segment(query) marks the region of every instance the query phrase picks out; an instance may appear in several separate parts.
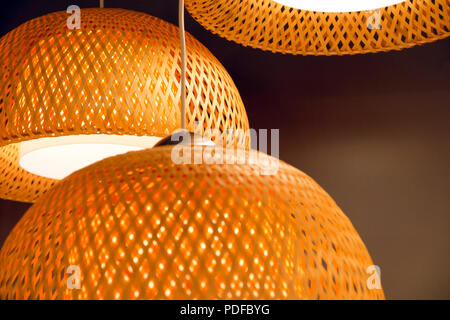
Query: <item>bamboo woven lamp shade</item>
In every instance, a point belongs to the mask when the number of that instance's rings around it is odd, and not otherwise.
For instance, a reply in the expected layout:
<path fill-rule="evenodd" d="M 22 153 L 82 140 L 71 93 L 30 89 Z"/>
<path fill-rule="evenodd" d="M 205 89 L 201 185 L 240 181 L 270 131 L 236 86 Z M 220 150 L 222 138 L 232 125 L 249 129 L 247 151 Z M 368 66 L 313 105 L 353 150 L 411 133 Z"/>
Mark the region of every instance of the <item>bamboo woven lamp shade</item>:
<path fill-rule="evenodd" d="M 274 52 L 308 55 L 338 55 L 367 53 L 402 49 L 448 37 L 450 33 L 450 2 L 446 0 L 410 0 L 380 9 L 379 29 L 367 27 L 371 24 L 373 11 L 343 12 L 336 13 L 307 11 L 285 6 L 273 0 L 186 0 L 186 7 L 192 16 L 207 29 L 214 33 L 243 45 Z"/>
<path fill-rule="evenodd" d="M 368 290 L 366 268 L 373 263 L 362 241 L 349 220 L 325 191 L 309 177 L 293 167 L 273 158 L 280 165 L 276 175 L 261 175 L 261 161 L 248 164 L 175 164 L 171 158 L 173 147 L 165 146 L 120 155 L 103 160 L 70 175 L 36 201 L 15 227 L 0 250 L 0 299 L 321 299 L 384 299 L 382 289 Z M 80 266 L 81 289 L 67 289 L 67 268 L 72 265 Z M 244 158 L 261 156 L 255 151 L 244 151 Z"/>
<path fill-rule="evenodd" d="M 24 170 L 19 163 L 23 142 L 37 141 L 42 138 L 81 135 L 106 135 L 164 137 L 180 127 L 180 47 L 177 27 L 147 14 L 121 9 L 104 9 L 94 8 L 81 10 L 81 29 L 70 31 L 67 27 L 68 14 L 64 11 L 52 13 L 27 22 L 0 38 L 0 198 L 32 202 L 55 184 L 56 180 L 36 175 Z M 240 96 L 230 76 L 210 51 L 188 34 L 187 88 L 187 129 L 194 131 L 196 121 L 202 124 L 200 132 L 216 129 L 223 133 L 226 144 L 246 148 L 250 142 L 243 136 L 236 135 L 236 129 L 248 130 L 248 119 Z M 227 136 L 226 129 L 234 130 L 232 140 Z"/>

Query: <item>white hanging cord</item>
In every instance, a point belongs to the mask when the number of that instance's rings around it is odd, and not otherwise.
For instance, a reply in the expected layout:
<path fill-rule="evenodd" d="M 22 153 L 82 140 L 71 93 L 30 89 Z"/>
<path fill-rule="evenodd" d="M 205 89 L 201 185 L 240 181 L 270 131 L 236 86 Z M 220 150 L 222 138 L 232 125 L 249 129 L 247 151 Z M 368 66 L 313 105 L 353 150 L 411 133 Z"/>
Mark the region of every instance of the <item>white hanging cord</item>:
<path fill-rule="evenodd" d="M 181 59 L 181 82 L 180 87 L 181 85 L 181 129 L 186 129 L 186 42 L 185 37 L 184 14 L 184 0 L 179 0 L 179 31 L 180 37 Z"/>
<path fill-rule="evenodd" d="M 100 8 L 104 8 L 104 0 L 100 0 Z"/>

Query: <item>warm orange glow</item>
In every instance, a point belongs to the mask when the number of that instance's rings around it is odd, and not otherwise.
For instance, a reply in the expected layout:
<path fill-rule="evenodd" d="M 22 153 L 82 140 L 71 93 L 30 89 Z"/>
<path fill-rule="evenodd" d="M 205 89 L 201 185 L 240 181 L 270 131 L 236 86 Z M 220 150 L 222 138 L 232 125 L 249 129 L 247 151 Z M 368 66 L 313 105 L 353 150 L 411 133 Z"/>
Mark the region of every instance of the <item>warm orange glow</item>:
<path fill-rule="evenodd" d="M 147 14 L 121 9 L 105 9 L 93 8 L 82 10 L 81 30 L 67 30 L 67 11 L 52 13 L 29 21 L 0 38 L 0 198 L 32 202 L 52 186 L 56 180 L 42 177 L 27 172 L 19 165 L 21 142 L 44 138 L 80 135 L 118 135 L 164 137 L 180 127 L 180 48 L 177 27 Z M 191 131 L 201 131 L 208 135 L 208 129 L 217 129 L 227 138 L 226 130 L 248 129 L 248 120 L 241 98 L 230 76 L 209 50 L 187 33 L 188 56 L 187 63 L 187 128 Z M 242 135 L 226 141 L 231 145 L 248 147 L 248 141 Z M 196 128 L 196 121 L 202 125 Z"/>
<path fill-rule="evenodd" d="M 276 175 L 260 175 L 261 164 L 234 165 L 174 164 L 171 159 L 172 147 L 158 147 L 153 149 L 134 152 L 106 159 L 75 173 L 63 180 L 35 203 L 19 222 L 5 242 L 0 252 L 0 299 L 272 299 L 384 299 L 382 289 L 368 289 L 366 268 L 373 263 L 363 243 L 349 220 L 325 191 L 304 173 L 282 162 Z M 80 289 L 68 289 L 68 266 L 79 266 L 81 285 Z M 245 156 L 257 155 L 256 151 L 250 151 Z"/>

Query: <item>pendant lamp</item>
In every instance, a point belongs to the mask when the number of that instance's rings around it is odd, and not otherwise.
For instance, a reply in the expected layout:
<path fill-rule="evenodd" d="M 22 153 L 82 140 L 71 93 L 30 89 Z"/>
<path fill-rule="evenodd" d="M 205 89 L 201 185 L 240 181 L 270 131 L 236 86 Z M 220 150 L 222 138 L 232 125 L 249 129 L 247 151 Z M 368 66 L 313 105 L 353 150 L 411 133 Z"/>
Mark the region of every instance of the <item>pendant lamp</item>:
<path fill-rule="evenodd" d="M 448 37 L 450 33 L 450 2 L 446 0 L 372 0 L 368 1 L 354 0 L 337 1 L 333 0 L 186 0 L 186 7 L 193 17 L 207 29 L 220 36 L 246 46 L 274 52 L 308 55 L 338 55 L 367 53 L 402 49 Z"/>
<path fill-rule="evenodd" d="M 327 193 L 307 175 L 279 160 L 253 150 L 240 149 L 237 140 L 246 146 L 246 140 L 236 138 L 231 145 L 209 140 L 183 130 L 181 135 L 194 137 L 194 144 L 173 144 L 173 137 L 164 138 L 151 149 L 130 152 L 101 160 L 69 175 L 40 197 L 14 228 L 0 251 L 0 299 L 384 299 L 382 288 L 368 286 L 368 268 L 374 266 L 369 253 L 349 220 Z M 180 0 L 181 87 L 185 89 L 186 58 L 183 19 L 183 0 Z M 182 92 L 180 123 L 184 129 L 184 111 L 191 112 Z M 267 175 L 267 168 L 277 170 Z"/>
<path fill-rule="evenodd" d="M 90 8 L 81 10 L 81 29 L 68 30 L 67 22 L 70 15 L 65 11 L 52 13 L 29 21 L 0 38 L 0 197 L 18 201 L 33 202 L 63 177 L 80 168 L 109 156 L 129 151 L 147 148 L 180 127 L 180 46 L 177 27 L 147 14 L 121 9 Z M 227 144 L 248 148 L 249 140 L 235 133 L 237 129 L 247 130 L 249 126 L 247 117 L 240 95 L 228 73 L 210 51 L 188 34 L 187 71 L 186 121 L 188 129 L 207 133 L 209 128 L 221 131 Z M 234 131 L 232 139 L 227 139 L 227 129 Z M 197 121 L 201 127 L 195 128 Z"/>
<path fill-rule="evenodd" d="M 366 269 L 373 263 L 362 241 L 349 220 L 332 199 L 315 181 L 290 165 L 255 151 L 234 152 L 225 163 L 193 164 L 195 149 L 179 165 L 173 162 L 174 146 L 160 146 L 148 150 L 132 152 L 106 159 L 74 173 L 63 180 L 36 201 L 11 232 L 0 251 L 0 299 L 384 299 L 383 289 L 368 289 Z M 67 282 L 72 280 L 67 268 L 78 268 L 79 289 L 69 289 Z M 262 175 L 267 163 L 278 166 L 276 175 Z M 200 154 L 215 154 L 215 147 L 200 147 Z M 188 145 L 181 153 L 192 148 Z"/>

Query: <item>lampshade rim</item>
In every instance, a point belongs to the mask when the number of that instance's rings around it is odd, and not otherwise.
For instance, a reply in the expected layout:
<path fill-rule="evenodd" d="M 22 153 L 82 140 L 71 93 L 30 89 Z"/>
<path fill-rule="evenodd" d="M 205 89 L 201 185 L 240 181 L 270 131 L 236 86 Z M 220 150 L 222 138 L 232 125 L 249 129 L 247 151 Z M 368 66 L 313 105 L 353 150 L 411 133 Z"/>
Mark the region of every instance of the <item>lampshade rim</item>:
<path fill-rule="evenodd" d="M 374 11 L 332 12 L 319 12 L 290 8 L 271 0 L 267 1 L 251 0 L 240 5 L 239 1 L 231 0 L 225 4 L 225 0 L 216 0 L 218 5 L 212 5 L 212 0 L 208 0 L 201 2 L 193 0 L 186 0 L 186 7 L 191 16 L 205 28 L 214 34 L 244 46 L 276 53 L 298 55 L 350 55 L 402 50 L 446 38 L 450 35 L 450 4 L 444 0 L 438 0 L 434 3 L 414 0 L 406 1 L 379 9 L 379 21 L 382 25 L 380 30 L 371 24 L 377 23 Z M 416 22 L 414 18 L 416 14 L 427 15 L 425 19 L 420 19 Z M 425 26 L 421 24 L 423 20 L 427 21 L 431 19 Z M 443 7 L 441 12 L 436 12 L 438 7 Z M 374 17 L 374 22 L 368 22 Z"/>

